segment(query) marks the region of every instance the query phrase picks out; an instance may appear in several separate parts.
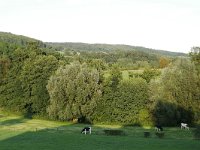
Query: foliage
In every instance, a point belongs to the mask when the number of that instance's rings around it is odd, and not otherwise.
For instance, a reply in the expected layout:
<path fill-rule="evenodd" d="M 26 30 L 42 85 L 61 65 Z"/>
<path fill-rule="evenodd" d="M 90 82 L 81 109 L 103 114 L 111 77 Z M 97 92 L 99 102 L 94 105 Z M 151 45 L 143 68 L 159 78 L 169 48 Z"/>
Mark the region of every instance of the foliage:
<path fill-rule="evenodd" d="M 170 120 L 171 125 L 175 125 L 175 122 L 180 121 L 181 121 L 181 118 L 186 120 L 184 121 L 189 122 L 194 122 L 198 121 L 198 119 L 199 99 L 200 95 L 199 96 L 200 91 L 199 90 L 200 88 L 198 84 L 199 80 L 198 79 L 197 72 L 196 72 L 194 64 L 189 61 L 191 60 L 185 59 L 179 59 L 169 66 L 169 67 L 165 69 L 161 75 L 161 78 L 156 81 L 151 82 L 150 85 L 150 93 L 151 97 L 150 98 L 152 105 L 151 104 L 151 109 L 155 109 L 158 114 L 157 109 L 158 108 L 161 110 L 166 110 L 166 112 L 164 112 L 166 118 L 164 122 L 167 123 L 169 118 L 169 117 L 173 117 Z M 162 99 L 162 106 L 157 102 Z M 176 110 L 180 108 L 186 111 L 180 111 Z M 184 116 L 187 118 L 182 118 Z M 184 113 L 187 112 L 186 114 Z"/>
<path fill-rule="evenodd" d="M 142 74 L 140 74 L 134 75 L 137 77 L 138 76 L 146 80 L 147 84 L 148 83 L 152 80 L 150 79 L 154 79 L 161 74 L 159 70 L 153 69 L 154 70 L 149 69 L 145 69 Z"/>
<path fill-rule="evenodd" d="M 56 69 L 58 64 L 58 60 L 53 56 L 52 55 L 48 56 L 43 56 L 39 55 L 34 58 L 26 59 L 25 64 L 22 68 L 21 74 L 20 75 L 20 79 L 23 93 L 23 97 L 25 104 L 28 113 L 35 114 L 41 113 L 45 114 L 46 112 L 46 108 L 49 103 L 49 97 L 48 92 L 46 88 L 47 82 L 47 80 L 51 74 Z M 28 99 L 28 101 L 25 100 Z"/>
<path fill-rule="evenodd" d="M 200 125 L 197 125 L 194 131 L 193 131 L 195 139 L 196 139 L 200 140 Z"/>
<path fill-rule="evenodd" d="M 124 130 L 112 130 L 114 129 L 110 130 L 107 129 L 103 131 L 106 133 L 104 134 L 109 135 L 115 136 L 118 135 L 124 135 L 126 134 L 122 131 Z"/>
<path fill-rule="evenodd" d="M 100 52 L 107 52 L 105 53 L 112 51 L 117 51 L 121 50 L 126 51 L 131 53 L 131 51 L 136 51 L 134 52 L 139 53 L 141 52 L 153 54 L 165 56 L 175 56 L 173 57 L 180 56 L 187 56 L 187 55 L 183 53 L 173 52 L 166 51 L 160 50 L 156 50 L 143 47 L 136 46 L 124 45 L 120 45 L 102 44 L 96 44 L 78 43 L 67 42 L 63 43 L 56 43 L 50 42 L 52 43 L 44 43 L 47 44 L 49 46 L 51 46 L 57 48 L 57 50 L 61 50 L 60 51 L 68 49 L 69 50 L 73 51 L 77 51 L 82 52 L 82 51 L 93 52 L 91 51 Z"/>
<path fill-rule="evenodd" d="M 192 60 L 195 64 L 199 73 L 200 73 L 200 47 L 193 47 L 191 50 L 191 52 L 189 54 Z"/>
<path fill-rule="evenodd" d="M 149 138 L 151 136 L 150 132 L 145 131 L 144 134 L 145 139 L 146 138 Z"/>
<path fill-rule="evenodd" d="M 103 96 L 98 106 L 96 113 L 96 119 L 94 119 L 98 122 L 108 122 L 128 124 L 134 124 L 139 123 L 143 124 L 140 122 L 139 118 L 141 114 L 139 115 L 140 110 L 146 108 L 147 100 L 148 102 L 147 84 L 144 80 L 140 78 L 135 78 L 137 79 L 125 80 L 121 80 L 117 87 L 115 88 L 109 85 L 104 86 Z"/>
<path fill-rule="evenodd" d="M 159 66 L 160 68 L 164 68 L 168 66 L 170 62 L 170 60 L 168 58 L 162 57 L 159 59 Z"/>
<path fill-rule="evenodd" d="M 45 47 L 45 44 L 42 42 L 38 40 L 24 36 L 20 35 L 16 35 L 11 33 L 5 32 L 0 32 L 0 42 L 14 44 L 12 45 L 21 46 L 26 46 L 27 44 L 28 43 L 33 42 L 37 42 L 40 47 Z"/>
<path fill-rule="evenodd" d="M 49 79 L 47 87 L 50 97 L 50 104 L 47 111 L 48 111 L 49 117 L 53 119 L 64 120 L 72 120 L 77 118 L 80 119 L 85 119 L 88 121 L 92 121 L 91 118 L 92 114 L 93 114 L 97 104 L 97 102 L 101 95 L 101 86 L 99 82 L 100 76 L 99 72 L 97 70 L 88 68 L 86 64 L 81 65 L 79 64 L 73 64 L 62 67 L 61 67 L 56 71 L 55 75 L 51 76 L 50 81 Z"/>
<path fill-rule="evenodd" d="M 164 138 L 164 134 L 165 136 L 164 132 L 156 132 L 155 135 L 159 138 Z"/>
<path fill-rule="evenodd" d="M 0 90 L 1 95 L 0 100 L 0 106 L 8 109 L 14 111 L 21 112 L 27 115 L 31 116 L 35 114 L 40 115 L 44 115 L 46 111 L 46 108 L 49 102 L 49 97 L 46 88 L 47 81 L 50 75 L 56 70 L 59 63 L 58 58 L 60 57 L 53 53 L 49 53 L 49 51 L 44 48 L 40 48 L 40 45 L 38 45 L 38 42 L 30 42 L 24 47 L 14 45 L 6 43 L 3 43 L 0 52 L 3 56 L 1 58 L 1 62 L 3 62 L 3 68 L 6 68 L 2 71 L 3 80 L 1 77 Z"/>
<path fill-rule="evenodd" d="M 176 125 L 183 121 L 191 124 L 199 121 L 200 109 L 200 82 L 199 47 L 192 47 L 190 54 L 190 59 L 184 54 L 162 51 L 157 51 L 150 49 L 125 45 L 92 44 L 76 43 L 44 43 L 38 40 L 9 33 L 0 32 L 0 107 L 11 111 L 18 112 L 31 117 L 48 115 L 50 119 L 67 120 L 65 119 L 94 122 L 101 122 L 125 124 L 135 124 L 144 126 L 148 125 L 151 126 L 155 123 L 160 123 L 167 126 Z M 184 56 L 184 58 L 177 59 L 173 56 Z"/>
<path fill-rule="evenodd" d="M 158 101 L 155 106 L 153 111 L 153 115 L 155 123 L 163 126 L 176 126 L 180 124 L 182 122 L 186 122 L 190 124 L 191 124 L 194 118 L 194 115 L 192 111 L 191 110 L 187 110 L 180 106 L 173 103 L 171 103 L 163 101 Z"/>

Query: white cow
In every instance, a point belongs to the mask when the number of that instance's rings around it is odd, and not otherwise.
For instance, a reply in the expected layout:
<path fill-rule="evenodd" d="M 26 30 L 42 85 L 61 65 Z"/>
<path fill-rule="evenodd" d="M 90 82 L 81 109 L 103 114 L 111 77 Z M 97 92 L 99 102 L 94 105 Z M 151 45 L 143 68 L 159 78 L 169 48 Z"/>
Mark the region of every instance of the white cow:
<path fill-rule="evenodd" d="M 189 130 L 188 124 L 186 123 L 181 123 L 181 129 L 188 129 Z"/>

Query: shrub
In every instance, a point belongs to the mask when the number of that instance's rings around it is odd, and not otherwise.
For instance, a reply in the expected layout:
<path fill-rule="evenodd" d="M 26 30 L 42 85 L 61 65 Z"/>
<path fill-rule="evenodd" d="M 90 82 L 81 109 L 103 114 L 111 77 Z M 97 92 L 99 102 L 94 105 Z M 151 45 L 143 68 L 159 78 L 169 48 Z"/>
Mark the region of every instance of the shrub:
<path fill-rule="evenodd" d="M 124 135 L 125 135 L 124 131 L 120 130 L 104 130 L 105 134 L 108 135 L 121 135 L 119 136 Z"/>
<path fill-rule="evenodd" d="M 144 137 L 146 138 L 150 137 L 150 132 L 144 132 Z"/>
<path fill-rule="evenodd" d="M 196 129 L 193 131 L 195 139 L 196 139 L 200 140 L 200 125 L 196 126 Z"/>
<path fill-rule="evenodd" d="M 156 132 L 155 135 L 159 138 L 164 138 L 164 132 Z"/>

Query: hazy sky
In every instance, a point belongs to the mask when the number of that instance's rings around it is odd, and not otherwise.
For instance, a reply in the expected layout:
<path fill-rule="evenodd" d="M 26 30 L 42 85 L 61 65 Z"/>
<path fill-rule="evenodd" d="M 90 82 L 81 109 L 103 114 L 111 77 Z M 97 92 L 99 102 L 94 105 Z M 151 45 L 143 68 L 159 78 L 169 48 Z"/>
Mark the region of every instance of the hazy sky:
<path fill-rule="evenodd" d="M 0 0 L 0 31 L 23 35 L 31 37 L 47 42 L 75 42 L 98 43 L 125 44 L 174 51 L 189 52 L 190 48 L 194 46 L 200 46 L 200 0 Z"/>

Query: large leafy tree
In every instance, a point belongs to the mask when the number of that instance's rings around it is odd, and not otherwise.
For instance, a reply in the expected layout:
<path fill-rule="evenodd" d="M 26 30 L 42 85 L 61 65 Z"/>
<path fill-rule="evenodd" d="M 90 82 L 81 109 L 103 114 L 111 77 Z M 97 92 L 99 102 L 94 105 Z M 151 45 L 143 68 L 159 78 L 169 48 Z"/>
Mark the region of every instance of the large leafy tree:
<path fill-rule="evenodd" d="M 63 67 L 61 67 L 56 71 L 55 75 L 51 76 L 50 81 L 49 79 L 47 87 L 50 97 L 50 104 L 47 110 L 50 118 L 55 119 L 62 120 L 83 119 L 90 122 L 93 121 L 91 117 L 95 110 L 97 105 L 97 102 L 101 96 L 100 73 L 95 69 L 91 69 L 85 64 L 82 65 L 78 64 L 70 64 L 72 65 L 67 65 Z"/>
<path fill-rule="evenodd" d="M 169 110 L 164 114 L 170 116 L 169 115 L 169 113 L 174 115 L 173 120 L 170 121 L 172 122 L 174 126 L 177 121 L 174 121 L 174 120 L 191 122 L 196 120 L 197 122 L 198 116 L 198 111 L 200 102 L 199 98 L 200 88 L 198 84 L 199 80 L 198 79 L 197 72 L 193 63 L 188 59 L 179 59 L 176 61 L 163 71 L 163 72 L 160 79 L 151 82 L 150 87 L 150 96 L 155 110 L 154 113 L 155 116 L 160 116 L 158 113 L 162 113 L 160 112 L 156 110 L 165 110 L 163 109 Z M 161 122 L 166 123 L 167 123 L 169 117 L 164 116 L 165 120 Z M 185 115 L 185 112 L 187 112 L 190 114 Z M 193 117 L 191 117 L 191 114 L 193 114 Z M 163 112 L 162 117 L 164 115 Z M 169 112 L 168 114 L 166 113 Z"/>
<path fill-rule="evenodd" d="M 193 47 L 190 52 L 189 54 L 192 60 L 195 64 L 199 74 L 200 72 L 200 47 Z"/>

